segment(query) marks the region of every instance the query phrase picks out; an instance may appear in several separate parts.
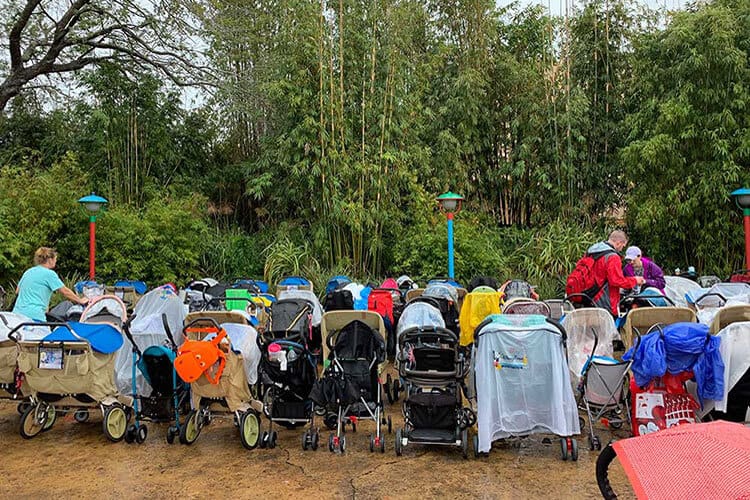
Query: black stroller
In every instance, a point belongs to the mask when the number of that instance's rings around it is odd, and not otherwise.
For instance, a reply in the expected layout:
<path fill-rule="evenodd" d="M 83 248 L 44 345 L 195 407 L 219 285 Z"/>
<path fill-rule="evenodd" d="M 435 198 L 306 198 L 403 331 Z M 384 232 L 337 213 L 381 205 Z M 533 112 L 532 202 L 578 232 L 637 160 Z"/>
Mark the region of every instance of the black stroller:
<path fill-rule="evenodd" d="M 309 422 L 311 427 L 303 433 L 302 448 L 317 450 L 319 441 L 319 431 L 314 426 L 314 406 L 309 396 L 313 386 L 317 379 L 317 357 L 309 348 L 312 330 L 311 321 L 313 306 L 307 301 L 300 299 L 286 299 L 272 304 L 271 329 L 259 338 L 261 353 L 261 360 L 259 370 L 259 392 L 262 396 L 263 410 L 270 423 L 268 431 L 264 431 L 260 443 L 261 447 L 276 439 L 273 423 L 278 423 L 290 429 Z"/>
<path fill-rule="evenodd" d="M 386 361 L 386 348 L 383 333 L 373 328 L 367 323 L 354 318 L 339 329 L 329 327 L 323 329 L 329 332 L 326 338 L 326 344 L 329 350 L 328 365 L 322 379 L 317 382 L 311 396 L 316 404 L 335 414 L 336 432 L 329 435 L 328 451 L 345 453 L 347 441 L 343 435 L 345 425 L 349 422 L 355 432 L 358 420 L 373 420 L 376 424 L 376 434 L 370 436 L 370 451 L 380 450 L 385 453 L 385 441 L 382 435 L 381 426 L 386 422 L 382 417 L 381 387 L 379 381 L 380 365 Z M 337 319 L 342 319 L 342 314 L 361 315 L 367 322 L 367 314 L 378 314 L 364 311 L 335 311 L 324 316 L 324 325 L 329 314 L 338 315 Z M 390 431 L 391 423 L 389 418 L 387 422 Z"/>
<path fill-rule="evenodd" d="M 469 443 L 468 430 L 476 421 L 476 413 L 462 404 L 462 390 L 465 394 L 464 378 L 468 372 L 468 365 L 460 349 L 458 336 L 449 330 L 438 327 L 416 327 L 403 331 L 399 337 L 399 374 L 404 382 L 406 396 L 403 405 L 405 428 L 396 430 L 395 451 L 397 456 L 401 456 L 403 448 L 411 442 L 419 444 L 456 446 L 460 447 L 464 458 L 468 458 Z"/>

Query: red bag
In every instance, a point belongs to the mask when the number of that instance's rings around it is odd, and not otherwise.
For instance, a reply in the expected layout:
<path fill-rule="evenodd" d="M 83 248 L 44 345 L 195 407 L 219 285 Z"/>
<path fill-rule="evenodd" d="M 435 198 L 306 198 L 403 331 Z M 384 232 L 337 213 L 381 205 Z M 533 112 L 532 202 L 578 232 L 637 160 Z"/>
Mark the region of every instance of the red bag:
<path fill-rule="evenodd" d="M 373 289 L 370 293 L 368 299 L 368 310 L 377 312 L 385 320 L 389 320 L 391 325 L 393 325 L 393 311 L 394 305 L 391 290 L 383 289 Z"/>
<path fill-rule="evenodd" d="M 644 389 L 637 386 L 633 378 L 630 383 L 632 419 L 632 429 L 634 437 L 651 433 L 685 423 L 694 423 L 698 421 L 695 411 L 700 408 L 698 404 L 690 393 L 684 388 L 684 382 L 694 377 L 691 370 L 675 375 L 667 373 L 662 377 L 656 378 Z"/>

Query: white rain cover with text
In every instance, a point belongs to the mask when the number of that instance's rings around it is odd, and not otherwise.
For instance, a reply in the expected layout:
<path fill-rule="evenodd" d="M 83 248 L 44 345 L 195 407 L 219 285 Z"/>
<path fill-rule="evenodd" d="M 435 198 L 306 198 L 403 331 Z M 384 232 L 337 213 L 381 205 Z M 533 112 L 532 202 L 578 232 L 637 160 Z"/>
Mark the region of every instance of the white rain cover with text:
<path fill-rule="evenodd" d="M 665 295 L 674 302 L 675 306 L 680 307 L 688 307 L 686 296 L 690 292 L 696 290 L 701 289 L 700 285 L 696 282 L 686 278 L 675 276 L 665 276 Z"/>
<path fill-rule="evenodd" d="M 0 337 L 0 342 L 9 340 L 8 335 L 15 327 L 23 323 L 35 323 L 32 319 L 16 313 L 8 312 L 0 312 Z M 25 326 L 19 329 L 20 336 L 20 340 L 26 340 L 33 341 L 42 339 L 50 333 L 49 327 L 31 326 Z"/>
<path fill-rule="evenodd" d="M 278 300 L 289 299 L 303 299 L 307 300 L 313 304 L 312 322 L 313 326 L 319 326 L 322 320 L 323 312 L 323 308 L 314 292 L 309 290 L 287 289 L 282 291 L 277 298 Z"/>
<path fill-rule="evenodd" d="M 562 324 L 567 334 L 567 340 L 568 362 L 571 380 L 574 386 L 577 386 L 582 370 L 593 351 L 595 342 L 594 333 L 598 339 L 595 355 L 606 357 L 613 357 L 613 342 L 618 333 L 612 316 L 608 311 L 598 308 L 584 308 L 569 312 L 563 319 Z"/>
<path fill-rule="evenodd" d="M 535 433 L 550 433 L 562 436 L 569 436 L 580 433 L 577 407 L 571 385 L 561 336 L 555 327 L 548 323 L 542 315 L 493 315 L 494 321 L 481 329 L 476 340 L 473 363 L 476 385 L 479 452 L 489 452 L 493 441 L 516 435 Z"/>
<path fill-rule="evenodd" d="M 225 329 L 230 340 L 232 349 L 242 354 L 245 369 L 245 373 L 248 384 L 253 385 L 257 383 L 258 367 L 261 356 L 261 352 L 257 342 L 257 331 L 251 325 L 243 325 L 235 323 L 224 323 L 220 326 Z"/>
<path fill-rule="evenodd" d="M 140 299 L 134 311 L 135 317 L 130 327 L 130 333 L 142 353 L 150 346 L 168 345 L 168 339 L 162 321 L 162 314 L 166 314 L 169 326 L 177 346 L 181 345 L 183 340 L 182 327 L 185 316 L 184 307 L 179 297 L 169 288 L 158 288 L 149 292 Z M 118 390 L 124 394 L 132 394 L 132 365 L 133 361 L 132 348 L 128 339 L 125 349 L 117 350 L 115 362 L 115 379 Z M 136 386 L 138 395 L 150 394 L 151 388 L 140 370 L 136 370 Z"/>

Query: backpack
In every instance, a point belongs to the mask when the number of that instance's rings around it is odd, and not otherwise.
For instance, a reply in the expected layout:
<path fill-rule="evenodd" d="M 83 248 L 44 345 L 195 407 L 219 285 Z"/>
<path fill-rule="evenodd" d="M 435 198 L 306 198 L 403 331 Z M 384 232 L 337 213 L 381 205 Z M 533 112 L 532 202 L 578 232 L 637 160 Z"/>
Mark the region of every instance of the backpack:
<path fill-rule="evenodd" d="M 202 332 L 217 333 L 215 337 L 209 341 L 201 340 L 186 340 L 178 350 L 178 354 L 174 361 L 175 370 L 182 380 L 189 383 L 196 382 L 203 374 L 211 384 L 217 385 L 225 367 L 226 355 L 219 346 L 220 342 L 228 335 L 224 329 L 220 329 L 210 328 L 203 330 L 197 328 L 193 331 Z M 213 376 L 210 374 L 216 364 Z"/>
<path fill-rule="evenodd" d="M 337 289 L 327 293 L 323 305 L 324 311 L 347 310 L 354 310 L 354 302 L 352 293 L 348 290 Z"/>
<path fill-rule="evenodd" d="M 566 297 L 576 294 L 583 294 L 593 300 L 599 292 L 604 287 L 604 281 L 600 284 L 596 283 L 594 271 L 594 266 L 599 259 L 615 253 L 613 249 L 591 254 L 587 253 L 577 262 L 575 267 L 568 277 L 566 283 Z M 579 303 L 583 302 L 582 296 L 574 296 L 568 300 L 575 303 Z"/>

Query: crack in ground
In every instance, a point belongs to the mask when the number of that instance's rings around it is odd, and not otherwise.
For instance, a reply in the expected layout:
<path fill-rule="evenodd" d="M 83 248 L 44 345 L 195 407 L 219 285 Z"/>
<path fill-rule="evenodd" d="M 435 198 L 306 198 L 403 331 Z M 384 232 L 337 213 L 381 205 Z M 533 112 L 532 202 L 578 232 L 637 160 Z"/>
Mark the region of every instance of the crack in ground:
<path fill-rule="evenodd" d="M 352 499 L 355 499 L 358 493 L 358 489 L 356 485 L 355 486 L 355 481 L 378 471 L 382 467 L 390 465 L 401 462 L 404 459 L 398 458 L 396 459 L 380 464 L 374 468 L 351 478 L 349 482 L 352 489 Z M 427 451 L 423 451 L 423 452 L 415 454 L 414 458 L 419 458 L 427 454 Z"/>
<path fill-rule="evenodd" d="M 307 478 L 311 478 L 311 477 L 307 472 L 303 466 L 295 463 L 291 462 L 291 453 L 289 449 L 283 449 L 286 453 L 285 463 L 290 466 L 294 467 L 299 468 L 303 476 Z"/>

